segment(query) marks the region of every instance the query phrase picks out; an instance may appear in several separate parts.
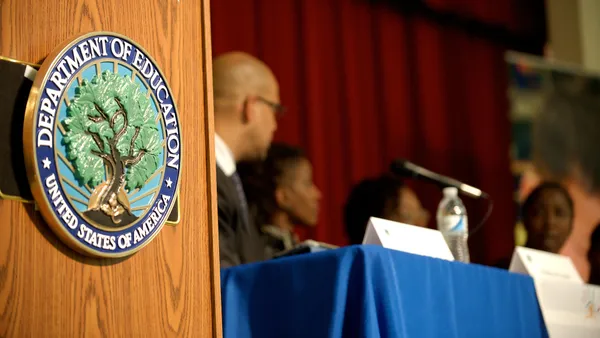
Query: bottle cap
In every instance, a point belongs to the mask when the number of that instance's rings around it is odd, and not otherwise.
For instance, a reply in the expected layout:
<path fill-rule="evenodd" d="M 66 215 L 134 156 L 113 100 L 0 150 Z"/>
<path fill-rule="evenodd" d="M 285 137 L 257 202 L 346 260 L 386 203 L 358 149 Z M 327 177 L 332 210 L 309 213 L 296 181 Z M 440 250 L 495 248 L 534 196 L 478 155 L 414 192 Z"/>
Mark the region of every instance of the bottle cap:
<path fill-rule="evenodd" d="M 456 197 L 458 194 L 458 189 L 455 187 L 447 187 L 443 189 L 443 195 L 446 197 Z"/>

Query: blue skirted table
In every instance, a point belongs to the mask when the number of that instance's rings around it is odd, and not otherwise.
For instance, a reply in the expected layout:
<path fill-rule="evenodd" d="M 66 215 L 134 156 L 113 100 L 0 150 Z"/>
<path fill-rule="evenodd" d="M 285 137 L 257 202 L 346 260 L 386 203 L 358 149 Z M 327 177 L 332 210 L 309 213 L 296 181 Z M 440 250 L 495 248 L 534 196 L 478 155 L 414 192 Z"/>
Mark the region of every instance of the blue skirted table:
<path fill-rule="evenodd" d="M 511 338 L 520 337 L 533 338 L 548 337 L 539 308 L 532 279 L 527 276 L 512 274 L 495 268 L 451 262 L 394 251 L 375 246 L 353 246 L 340 249 L 279 259 L 267 262 L 245 265 L 223 270 L 221 276 L 223 322 L 224 338 L 261 337 L 395 337 L 457 337 Z"/>

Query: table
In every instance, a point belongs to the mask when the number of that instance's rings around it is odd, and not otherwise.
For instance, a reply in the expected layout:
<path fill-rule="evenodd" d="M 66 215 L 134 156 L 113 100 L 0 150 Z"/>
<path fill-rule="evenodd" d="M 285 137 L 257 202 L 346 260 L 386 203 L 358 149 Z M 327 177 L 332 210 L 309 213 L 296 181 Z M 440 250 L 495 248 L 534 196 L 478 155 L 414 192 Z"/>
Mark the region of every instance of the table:
<path fill-rule="evenodd" d="M 513 274 L 495 268 L 452 262 L 390 250 L 375 246 L 353 246 L 319 253 L 308 254 L 230 268 L 222 271 L 221 278 L 224 337 L 278 337 L 460 337 L 524 337 L 531 338 L 548 336 L 537 302 L 533 281 L 529 276 Z"/>

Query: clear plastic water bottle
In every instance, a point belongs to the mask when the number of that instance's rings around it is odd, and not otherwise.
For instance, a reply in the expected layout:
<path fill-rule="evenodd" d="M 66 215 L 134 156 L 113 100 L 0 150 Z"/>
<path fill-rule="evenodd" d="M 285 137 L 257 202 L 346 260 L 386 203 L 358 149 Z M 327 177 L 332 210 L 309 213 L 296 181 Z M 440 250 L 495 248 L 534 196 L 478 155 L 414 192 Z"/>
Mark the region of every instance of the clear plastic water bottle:
<path fill-rule="evenodd" d="M 458 195 L 458 190 L 454 187 L 448 187 L 443 189 L 443 198 L 438 206 L 437 215 L 437 223 L 438 229 L 444 237 L 456 261 L 468 263 L 470 260 L 468 245 L 468 221 L 466 209 Z"/>

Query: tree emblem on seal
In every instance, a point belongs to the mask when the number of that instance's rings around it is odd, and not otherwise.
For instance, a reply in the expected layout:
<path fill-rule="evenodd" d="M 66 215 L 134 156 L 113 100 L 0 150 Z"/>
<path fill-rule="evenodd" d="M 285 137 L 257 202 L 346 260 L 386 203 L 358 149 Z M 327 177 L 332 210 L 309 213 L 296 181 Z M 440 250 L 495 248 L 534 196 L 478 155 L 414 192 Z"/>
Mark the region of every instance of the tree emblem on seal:
<path fill-rule="evenodd" d="M 127 192 L 143 187 L 146 181 L 158 168 L 162 142 L 157 125 L 156 117 L 146 93 L 142 92 L 139 85 L 127 76 L 121 76 L 105 70 L 100 76 L 95 76 L 91 81 L 85 80 L 76 89 L 74 98 L 67 108 L 67 118 L 63 121 L 66 131 L 63 141 L 66 146 L 66 156 L 73 166 L 77 180 L 82 185 L 88 184 L 93 190 L 84 213 L 88 218 L 104 226 L 120 227 L 133 223 L 138 218 L 132 214 Z"/>

